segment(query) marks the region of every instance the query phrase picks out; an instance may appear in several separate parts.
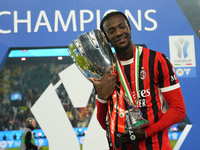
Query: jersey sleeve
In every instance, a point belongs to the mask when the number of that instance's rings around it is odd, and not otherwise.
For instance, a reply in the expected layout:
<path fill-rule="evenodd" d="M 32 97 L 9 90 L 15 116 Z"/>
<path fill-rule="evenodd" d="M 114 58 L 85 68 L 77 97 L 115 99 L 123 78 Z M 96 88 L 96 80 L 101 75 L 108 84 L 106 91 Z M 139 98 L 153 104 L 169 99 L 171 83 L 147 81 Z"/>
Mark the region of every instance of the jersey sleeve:
<path fill-rule="evenodd" d="M 99 123 L 104 130 L 106 130 L 106 117 L 108 109 L 107 103 L 102 103 L 102 102 L 97 99 L 99 98 L 96 98 L 97 113 L 97 119 Z"/>
<path fill-rule="evenodd" d="M 159 59 L 157 69 L 159 73 L 158 78 L 159 88 L 160 86 L 161 92 L 168 92 L 168 91 L 176 89 L 180 87 L 179 82 L 176 76 L 175 71 L 172 64 L 171 63 L 167 57 L 163 54 L 162 53 L 160 58 L 159 56 Z"/>
<path fill-rule="evenodd" d="M 167 57 L 163 54 L 162 54 L 159 60 L 158 65 L 158 70 L 159 72 L 158 77 L 159 87 L 161 91 L 161 92 L 169 106 L 169 107 L 168 111 L 164 114 L 162 116 L 156 123 L 151 124 L 148 128 L 144 129 L 146 132 L 147 137 L 151 136 L 163 130 L 168 128 L 174 124 L 179 122 L 185 118 L 186 114 L 185 106 L 184 101 L 179 83 L 178 79 L 176 77 L 174 69 L 171 63 Z"/>
<path fill-rule="evenodd" d="M 181 90 L 182 89 L 178 88 L 176 89 L 171 91 L 165 92 L 164 91 L 163 95 L 167 102 L 169 106 L 169 108 L 167 112 L 155 123 L 149 126 L 148 128 L 144 129 L 146 132 L 147 137 L 151 136 L 163 130 L 168 128 L 174 124 L 178 123 L 179 122 L 185 118 L 186 114 L 185 106 Z"/>

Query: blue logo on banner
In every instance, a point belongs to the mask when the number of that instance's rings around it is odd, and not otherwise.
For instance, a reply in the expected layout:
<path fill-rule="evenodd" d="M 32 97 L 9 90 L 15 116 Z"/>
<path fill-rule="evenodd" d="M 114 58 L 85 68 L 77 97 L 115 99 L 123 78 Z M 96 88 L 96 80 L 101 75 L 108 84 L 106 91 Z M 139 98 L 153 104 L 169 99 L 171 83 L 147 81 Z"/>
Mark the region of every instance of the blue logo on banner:
<path fill-rule="evenodd" d="M 188 56 L 187 49 L 188 51 L 188 47 L 190 43 L 186 40 L 184 41 L 185 40 L 182 38 L 178 40 L 174 43 L 174 44 L 178 52 L 177 56 L 180 58 L 182 58 L 182 55 L 184 59 L 185 58 Z M 184 42 L 184 44 L 182 49 L 181 46 L 183 43 Z"/>
<path fill-rule="evenodd" d="M 176 67 L 178 68 L 174 68 L 176 73 L 177 77 L 196 77 L 196 67 Z"/>
<path fill-rule="evenodd" d="M 186 40 L 183 47 L 183 55 L 185 59 L 188 55 L 187 52 L 187 51 L 189 44 L 188 40 L 187 42 Z"/>

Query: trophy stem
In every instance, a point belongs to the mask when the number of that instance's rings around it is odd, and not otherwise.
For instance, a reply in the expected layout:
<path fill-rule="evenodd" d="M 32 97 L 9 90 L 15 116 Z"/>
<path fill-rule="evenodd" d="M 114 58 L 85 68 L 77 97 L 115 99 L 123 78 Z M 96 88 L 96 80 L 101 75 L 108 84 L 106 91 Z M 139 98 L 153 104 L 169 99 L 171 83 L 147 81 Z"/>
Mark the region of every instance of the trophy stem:
<path fill-rule="evenodd" d="M 127 94 L 123 93 L 124 99 L 127 103 L 129 105 L 128 108 L 128 116 L 130 119 L 132 126 L 133 129 L 145 128 L 145 127 L 149 126 L 150 122 L 142 117 L 142 114 L 140 110 L 135 104 L 130 102 L 130 101 L 126 95 Z M 127 126 L 125 129 L 125 134 L 128 131 Z M 119 94 L 117 91 L 117 95 L 119 96 Z M 119 89 L 119 86 L 116 87 Z"/>

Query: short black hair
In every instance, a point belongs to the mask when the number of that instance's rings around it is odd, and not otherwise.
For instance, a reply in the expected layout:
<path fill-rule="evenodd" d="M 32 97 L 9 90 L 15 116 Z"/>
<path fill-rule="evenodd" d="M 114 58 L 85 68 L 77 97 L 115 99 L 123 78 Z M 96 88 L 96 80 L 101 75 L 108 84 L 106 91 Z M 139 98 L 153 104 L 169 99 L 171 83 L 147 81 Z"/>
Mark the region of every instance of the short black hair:
<path fill-rule="evenodd" d="M 125 14 L 119 11 L 115 11 L 111 12 L 105 15 L 101 21 L 100 26 L 101 31 L 104 32 L 105 35 L 105 32 L 103 26 L 104 22 L 111 17 L 116 15 L 120 15 L 124 17 L 125 18 L 127 22 L 129 27 L 131 28 L 130 23 L 128 19 Z"/>

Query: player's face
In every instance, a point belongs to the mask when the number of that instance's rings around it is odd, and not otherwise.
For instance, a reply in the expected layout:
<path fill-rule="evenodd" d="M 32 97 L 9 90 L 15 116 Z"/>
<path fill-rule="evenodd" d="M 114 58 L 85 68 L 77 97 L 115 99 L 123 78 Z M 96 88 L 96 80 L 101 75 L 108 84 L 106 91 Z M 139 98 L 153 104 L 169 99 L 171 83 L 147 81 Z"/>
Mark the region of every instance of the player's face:
<path fill-rule="evenodd" d="M 36 128 L 36 123 L 35 119 L 32 119 L 32 124 L 33 128 Z"/>
<path fill-rule="evenodd" d="M 117 16 L 113 16 L 106 20 L 103 25 L 104 30 L 107 36 L 109 41 L 114 47 L 117 50 L 123 51 L 128 49 L 130 47 L 131 39 L 131 30 L 127 23 L 126 19 L 123 16 L 119 15 L 115 15 Z"/>

